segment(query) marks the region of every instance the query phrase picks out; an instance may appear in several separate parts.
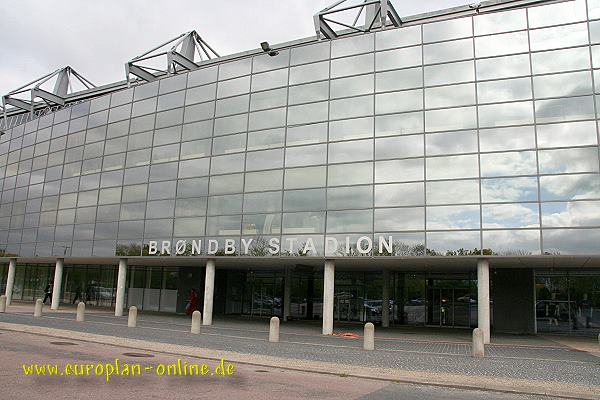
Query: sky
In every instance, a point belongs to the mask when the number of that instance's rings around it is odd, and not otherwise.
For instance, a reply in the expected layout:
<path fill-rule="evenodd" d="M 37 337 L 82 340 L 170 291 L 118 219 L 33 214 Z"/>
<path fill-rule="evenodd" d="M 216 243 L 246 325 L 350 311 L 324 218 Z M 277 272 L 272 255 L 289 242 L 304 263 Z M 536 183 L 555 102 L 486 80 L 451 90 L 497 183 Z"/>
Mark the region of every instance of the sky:
<path fill-rule="evenodd" d="M 4 94 L 61 67 L 69 65 L 97 86 L 125 80 L 124 63 L 152 48 L 187 31 L 196 30 L 221 56 L 257 48 L 263 40 L 275 44 L 315 35 L 312 16 L 318 11 L 334 3 L 334 0 L 228 0 L 222 1 L 180 0 L 176 2 L 153 0 L 65 0 L 57 1 L 21 0 L 3 0 L 0 5 L 0 94 Z M 473 3 L 476 0 L 391 0 L 401 17 Z"/>

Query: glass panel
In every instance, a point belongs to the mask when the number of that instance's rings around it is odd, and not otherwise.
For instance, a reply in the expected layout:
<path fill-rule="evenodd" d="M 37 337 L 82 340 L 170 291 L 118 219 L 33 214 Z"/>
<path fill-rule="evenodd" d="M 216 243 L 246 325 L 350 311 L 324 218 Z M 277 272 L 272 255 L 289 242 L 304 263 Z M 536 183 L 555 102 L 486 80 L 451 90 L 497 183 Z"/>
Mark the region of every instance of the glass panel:
<path fill-rule="evenodd" d="M 597 251 L 597 245 L 600 241 L 600 229 L 587 229 L 583 230 L 563 229 L 558 229 L 554 230 L 542 230 L 543 241 L 544 245 L 544 253 L 564 255 L 575 254 L 585 255 L 592 254 Z"/>
<path fill-rule="evenodd" d="M 288 125 L 292 125 L 327 120 L 328 106 L 327 102 L 308 104 L 297 106 L 292 106 L 288 108 Z"/>
<path fill-rule="evenodd" d="M 479 121 L 480 127 L 491 127 L 507 125 L 512 125 L 533 124 L 533 111 L 532 102 L 527 102 L 511 103 L 505 104 L 483 105 L 479 107 Z"/>
<path fill-rule="evenodd" d="M 564 173 L 587 172 L 597 172 L 599 167 L 598 150 L 597 146 L 588 148 L 564 149 L 539 151 L 538 154 L 540 173 L 548 174 L 551 173 Z"/>
<path fill-rule="evenodd" d="M 206 233 L 209 235 L 240 235 L 241 231 L 241 215 L 236 216 L 227 216 L 211 217 L 207 218 L 207 224 Z"/>
<path fill-rule="evenodd" d="M 296 86 L 291 86 L 289 89 L 289 95 L 288 104 L 292 105 L 301 103 L 325 100 L 327 100 L 329 95 L 329 81 L 325 81 L 323 82 L 319 82 L 308 84 Z"/>
<path fill-rule="evenodd" d="M 479 103 L 497 102 L 532 99 L 531 78 L 519 78 L 517 79 L 513 79 L 496 81 L 480 82 L 477 85 L 477 94 Z"/>
<path fill-rule="evenodd" d="M 309 64 L 290 68 L 289 85 L 297 84 L 310 82 L 320 80 L 324 80 L 329 78 L 329 62 L 319 62 L 321 63 Z"/>
<path fill-rule="evenodd" d="M 248 112 L 249 102 L 249 95 L 244 95 L 240 96 L 232 97 L 229 98 L 217 100 L 216 105 L 216 109 L 215 116 L 218 117 L 233 114 Z M 194 116 L 193 118 L 189 118 L 184 122 L 190 122 L 204 118 L 198 116 Z"/>
<path fill-rule="evenodd" d="M 217 89 L 217 98 L 232 96 L 247 93 L 250 91 L 250 77 L 248 76 L 239 78 L 233 79 L 226 81 L 219 81 Z"/>
<path fill-rule="evenodd" d="M 236 214 L 241 213 L 243 196 L 242 194 L 234 194 L 236 195 L 213 196 L 208 198 L 208 215 Z"/>
<path fill-rule="evenodd" d="M 476 180 L 453 180 L 451 181 L 427 182 L 426 189 L 427 205 L 448 204 L 479 203 L 479 182 Z"/>
<path fill-rule="evenodd" d="M 232 135 L 221 137 L 215 137 L 213 140 L 212 154 L 216 155 L 239 152 L 245 150 L 246 144 L 246 134 L 238 134 L 236 135 Z"/>
<path fill-rule="evenodd" d="M 282 69 L 278 70 L 260 74 L 253 75 L 252 80 L 252 91 L 256 91 L 269 89 L 277 87 L 286 86 L 288 79 L 288 69 Z"/>
<path fill-rule="evenodd" d="M 250 114 L 249 123 L 249 130 L 260 130 L 275 127 L 281 126 L 285 125 L 286 112 L 286 108 L 281 108 L 272 110 L 260 111 L 254 112 Z"/>
<path fill-rule="evenodd" d="M 280 211 L 282 202 L 282 192 L 266 192 L 264 193 L 257 193 L 245 194 L 244 199 L 244 213 L 253 212 L 265 212 Z"/>
<path fill-rule="evenodd" d="M 320 124 L 307 125 L 295 127 L 289 127 L 287 130 L 287 146 L 295 145 L 315 143 L 324 142 L 327 140 L 327 123 L 322 123 Z"/>
<path fill-rule="evenodd" d="M 432 134 L 425 135 L 427 155 L 435 155 L 459 153 L 463 153 L 478 152 L 477 131 L 458 131 L 455 132 Z"/>
<path fill-rule="evenodd" d="M 422 157 L 424 154 L 424 148 L 423 135 L 411 135 L 409 136 L 405 136 L 385 138 L 376 139 L 375 144 L 375 151 L 376 159 L 396 158 L 415 157 Z"/>
<path fill-rule="evenodd" d="M 590 60 L 588 48 L 576 48 L 574 49 L 569 49 L 531 54 L 532 68 L 534 74 L 548 73 L 582 69 L 590 69 Z"/>
<path fill-rule="evenodd" d="M 238 193 L 243 191 L 243 174 L 234 174 L 232 175 L 227 175 L 215 177 L 211 177 L 209 191 L 211 195 L 223 194 L 234 193 Z"/>
<path fill-rule="evenodd" d="M 522 10 L 505 11 L 486 14 L 474 17 L 474 23 L 475 35 L 484 35 L 510 31 L 522 30 L 527 29 L 527 15 L 525 10 L 521 9 Z"/>
<path fill-rule="evenodd" d="M 331 62 L 331 77 L 333 78 L 364 73 L 373 72 L 374 68 L 374 60 L 373 62 L 374 55 L 371 53 L 362 55 L 337 59 L 333 59 Z"/>
<path fill-rule="evenodd" d="M 535 94 L 536 98 L 567 96 L 572 96 L 588 94 L 592 94 L 592 82 L 591 75 L 589 71 L 579 72 L 555 75 L 537 76 L 533 78 Z"/>
<path fill-rule="evenodd" d="M 575 202 L 555 203 L 543 203 L 541 208 L 542 216 L 542 227 L 571 227 L 600 226 L 600 202 L 596 201 L 573 201 Z"/>
<path fill-rule="evenodd" d="M 372 186 L 353 186 L 349 187 L 327 188 L 327 209 L 340 209 L 363 208 L 373 207 L 373 190 Z"/>
<path fill-rule="evenodd" d="M 283 207 L 284 211 L 298 211 L 321 210 L 326 210 L 326 200 L 325 189 L 309 189 L 307 190 L 300 190 L 286 191 L 284 192 Z"/>
<path fill-rule="evenodd" d="M 551 122 L 559 122 L 580 119 L 591 119 L 595 117 L 593 99 L 590 95 L 585 97 L 567 98 L 562 99 L 540 100 L 535 102 L 535 108 L 536 120 L 538 123 Z"/>
<path fill-rule="evenodd" d="M 512 152 L 489 154 L 481 154 L 481 176 L 501 176 L 524 175 L 537 175 L 536 156 L 534 151 L 528 151 L 526 152 Z"/>
<path fill-rule="evenodd" d="M 244 166 L 244 154 L 236 154 L 234 155 L 230 155 L 214 157 L 212 158 L 211 169 L 211 174 L 216 174 L 236 172 L 242 171 Z"/>
<path fill-rule="evenodd" d="M 423 132 L 424 128 L 423 112 L 414 112 L 412 113 L 399 114 L 393 115 L 377 116 L 375 120 L 375 136 L 384 136 L 417 133 Z"/>
<path fill-rule="evenodd" d="M 592 121 L 585 121 L 583 122 L 578 122 L 558 124 L 540 125 L 537 128 L 537 138 L 539 147 L 563 147 L 568 146 L 591 145 L 597 144 L 596 122 Z"/>
<path fill-rule="evenodd" d="M 567 47 L 580 45 L 584 45 L 588 43 L 588 37 L 587 24 L 581 23 L 582 24 L 567 25 L 541 29 L 531 30 L 530 33 L 531 51 L 536 51 L 553 49 L 563 47 Z"/>
<path fill-rule="evenodd" d="M 246 58 L 219 65 L 219 79 L 226 79 L 231 78 L 237 76 L 249 74 L 251 70 L 251 66 L 252 58 Z"/>
<path fill-rule="evenodd" d="M 329 141 L 361 138 L 373 136 L 373 130 L 374 122 L 373 117 L 367 117 L 367 118 L 333 121 L 329 122 Z"/>
<path fill-rule="evenodd" d="M 532 7 L 528 9 L 529 15 L 529 24 L 530 28 L 535 28 L 545 26 L 561 24 L 580 21 L 586 19 L 586 4 L 585 0 L 578 0 L 567 3 L 554 4 L 537 7 Z"/>
<path fill-rule="evenodd" d="M 436 108 L 456 106 L 475 104 L 475 84 L 462 84 L 464 85 L 445 86 L 425 89 L 425 108 Z"/>
<path fill-rule="evenodd" d="M 479 177 L 478 159 L 477 155 L 466 155 L 464 156 L 459 156 L 441 157 L 429 158 L 426 160 L 427 166 L 427 179 L 438 179 Z"/>
<path fill-rule="evenodd" d="M 243 230 L 242 234 L 254 235 L 259 234 L 279 234 L 281 231 L 281 214 L 259 214 L 257 215 L 244 215 Z"/>
<path fill-rule="evenodd" d="M 347 185 L 368 184 L 373 182 L 373 165 L 371 161 L 366 163 L 344 164 L 330 165 L 328 168 L 328 178 L 327 185 L 330 186 Z"/>
<path fill-rule="evenodd" d="M 403 231 L 424 230 L 425 220 L 425 215 L 423 206 L 418 208 L 399 208 L 375 209 L 374 214 L 374 223 L 375 231 L 393 232 L 394 231 Z"/>
<path fill-rule="evenodd" d="M 326 176 L 326 167 L 322 166 L 317 167 L 310 167 L 304 168 L 286 169 L 284 179 L 285 185 L 285 189 L 316 187 L 321 187 L 325 186 Z"/>
<path fill-rule="evenodd" d="M 537 179 L 532 177 L 533 178 L 511 178 L 489 179 L 482 179 L 481 184 L 482 198 L 482 202 L 501 202 L 524 201 L 538 201 L 538 188 Z"/>
<path fill-rule="evenodd" d="M 377 114 L 400 112 L 423 109 L 423 92 L 422 88 L 417 90 L 413 90 L 380 94 L 375 95 L 375 109 Z"/>
<path fill-rule="evenodd" d="M 289 59 L 289 50 L 280 50 L 278 56 L 270 56 L 266 54 L 259 56 L 255 56 L 253 59 L 253 73 L 254 73 L 285 67 L 288 65 Z"/>
<path fill-rule="evenodd" d="M 422 65 L 422 50 L 420 46 L 413 47 L 410 47 L 394 50 L 379 52 L 375 54 L 376 70 L 379 71 L 393 69 L 403 68 Z"/>
<path fill-rule="evenodd" d="M 480 147 L 481 151 L 490 151 L 513 150 L 535 148 L 535 131 L 533 126 L 526 126 L 522 127 L 501 128 L 493 129 L 481 129 L 479 132 Z M 539 139 L 539 129 L 543 126 L 538 126 L 538 141 Z"/>
<path fill-rule="evenodd" d="M 327 144 L 316 145 L 297 147 L 286 148 L 285 163 L 286 167 L 301 166 L 319 164 L 325 164 L 327 160 Z"/>
<path fill-rule="evenodd" d="M 375 182 L 378 183 L 395 182 L 418 181 L 423 180 L 424 176 L 424 166 L 423 159 L 410 159 L 404 160 L 381 161 L 375 162 Z"/>
<path fill-rule="evenodd" d="M 494 58 L 476 60 L 477 74 L 477 80 L 490 79 L 495 79 L 512 77 L 530 75 L 530 63 L 528 54 L 524 54 L 522 55 L 517 55 Z M 531 56 L 539 56 L 539 54 Z"/>
<path fill-rule="evenodd" d="M 424 45 L 423 49 L 424 64 L 436 63 L 473 58 L 473 39 L 463 39 L 461 40 Z"/>
<path fill-rule="evenodd" d="M 374 83 L 373 74 L 364 75 L 346 78 L 331 80 L 330 98 L 334 98 L 343 97 L 359 95 L 373 93 L 374 89 Z"/>
<path fill-rule="evenodd" d="M 530 203 L 526 204 L 506 204 L 486 205 L 482 206 L 482 224 L 483 228 L 526 228 L 539 227 L 539 207 L 537 203 Z"/>
<path fill-rule="evenodd" d="M 470 17 L 458 18 L 439 22 L 424 24 L 423 27 L 423 43 L 441 41 L 471 36 L 473 35 L 472 28 L 472 21 Z"/>
<path fill-rule="evenodd" d="M 246 153 L 246 170 L 248 171 L 265 169 L 278 168 L 283 167 L 283 149 L 274 149 L 270 150 L 251 152 Z"/>
<path fill-rule="evenodd" d="M 275 170 L 273 171 L 265 171 L 261 172 L 247 173 L 245 179 L 245 192 L 255 191 L 274 190 L 278 189 L 281 190 L 282 186 L 283 170 Z"/>
<path fill-rule="evenodd" d="M 376 49 L 381 50 L 398 47 L 401 47 L 413 45 L 421 43 L 421 28 L 420 24 L 415 26 L 405 27 L 401 29 L 393 29 L 376 33 Z"/>
<path fill-rule="evenodd" d="M 285 137 L 285 130 L 286 129 L 282 128 L 253 132 L 248 132 L 248 142 L 247 147 L 248 151 L 262 149 L 277 147 L 283 146 Z"/>
<path fill-rule="evenodd" d="M 429 132 L 451 130 L 466 129 L 477 128 L 477 117 L 475 107 L 464 107 L 462 108 L 458 108 L 438 110 L 428 111 L 425 112 L 425 120 L 426 130 Z"/>
<path fill-rule="evenodd" d="M 518 230 L 504 231 L 483 231 L 483 248 L 491 250 L 492 254 L 508 256 L 538 255 L 541 254 L 540 245 L 540 237 L 539 230 L 530 230 L 516 231 Z"/>
<path fill-rule="evenodd" d="M 447 229 L 480 229 L 480 206 L 439 206 L 437 207 L 428 207 L 426 217 L 427 221 L 426 226 L 428 230 Z"/>
<path fill-rule="evenodd" d="M 214 100 L 216 96 L 216 84 L 209 84 L 211 85 L 202 86 L 189 89 L 186 91 L 185 105 L 187 105 Z"/>
<path fill-rule="evenodd" d="M 375 207 L 388 207 L 418 205 L 425 205 L 424 186 L 422 182 L 417 182 L 415 183 L 376 185 L 375 188 Z"/>
<path fill-rule="evenodd" d="M 419 68 L 414 68 L 384 72 L 376 73 L 376 91 L 378 92 L 416 88 L 423 86 L 423 70 L 420 66 Z"/>
<path fill-rule="evenodd" d="M 505 55 L 515 53 L 523 53 L 529 51 L 528 37 L 527 32 L 514 32 L 508 33 L 477 37 L 475 39 L 475 53 L 477 58 Z"/>
<path fill-rule="evenodd" d="M 370 52 L 374 50 L 374 34 L 364 34 L 366 35 L 355 36 L 332 41 L 331 52 L 331 57 L 341 57 L 361 53 Z"/>
<path fill-rule="evenodd" d="M 324 232 L 325 226 L 325 212 L 305 212 L 301 213 L 283 213 L 283 233 L 292 234 L 307 234 Z"/>
<path fill-rule="evenodd" d="M 582 174 L 578 175 L 540 176 L 540 189 L 542 201 L 551 200 L 566 200 L 579 199 L 600 198 L 600 176 L 597 174 Z"/>
<path fill-rule="evenodd" d="M 311 62 L 323 60 L 328 58 L 330 54 L 330 42 L 325 42 L 304 46 L 292 48 L 291 59 L 291 63 L 292 65 Z"/>
<path fill-rule="evenodd" d="M 347 162 L 373 160 L 373 141 L 371 140 L 352 141 L 350 142 L 333 143 L 329 144 L 329 155 L 327 161 L 331 163 Z"/>
<path fill-rule="evenodd" d="M 253 93 L 251 98 L 250 109 L 252 111 L 261 109 L 278 107 L 286 105 L 287 97 L 287 88 L 282 88 L 280 89 L 256 93 Z"/>
<path fill-rule="evenodd" d="M 373 114 L 373 96 L 361 96 L 338 100 L 334 100 L 330 101 L 330 110 L 329 115 L 331 119 L 337 119 L 359 117 Z"/>
<path fill-rule="evenodd" d="M 350 211 L 329 211 L 327 214 L 327 232 L 330 233 L 355 232 L 363 233 L 371 231 L 373 226 L 373 210 L 352 210 Z"/>

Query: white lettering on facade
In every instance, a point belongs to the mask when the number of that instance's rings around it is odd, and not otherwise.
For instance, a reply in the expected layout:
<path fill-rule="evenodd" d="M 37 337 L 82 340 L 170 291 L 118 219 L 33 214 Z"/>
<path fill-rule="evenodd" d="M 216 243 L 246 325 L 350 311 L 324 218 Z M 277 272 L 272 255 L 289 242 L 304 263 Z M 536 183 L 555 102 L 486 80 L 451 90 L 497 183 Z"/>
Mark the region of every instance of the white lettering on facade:
<path fill-rule="evenodd" d="M 289 255 L 295 254 L 306 255 L 324 255 L 328 256 L 335 255 L 351 255 L 355 250 L 360 254 L 368 254 L 375 250 L 380 254 L 386 254 L 390 255 L 394 253 L 393 235 L 385 236 L 377 236 L 377 243 L 369 236 L 361 236 L 355 241 L 349 236 L 345 237 L 341 247 L 338 238 L 325 236 L 324 248 L 317 249 L 314 238 L 309 236 L 301 239 L 290 237 L 285 238 Z M 148 241 L 148 255 L 170 255 L 172 251 L 176 255 L 203 255 L 202 240 L 186 240 L 182 239 L 175 242 L 172 250 L 172 242 L 167 240 L 159 241 L 152 240 Z M 214 239 L 208 239 L 206 253 L 214 256 L 218 251 L 225 255 L 233 255 L 241 249 L 241 254 L 251 255 L 251 245 L 255 239 L 249 238 L 241 238 L 240 249 L 236 240 L 228 238 L 221 241 Z M 283 249 L 279 238 L 273 237 L 268 240 L 267 252 L 271 255 L 278 255 Z M 345 254 L 341 253 L 345 250 Z"/>

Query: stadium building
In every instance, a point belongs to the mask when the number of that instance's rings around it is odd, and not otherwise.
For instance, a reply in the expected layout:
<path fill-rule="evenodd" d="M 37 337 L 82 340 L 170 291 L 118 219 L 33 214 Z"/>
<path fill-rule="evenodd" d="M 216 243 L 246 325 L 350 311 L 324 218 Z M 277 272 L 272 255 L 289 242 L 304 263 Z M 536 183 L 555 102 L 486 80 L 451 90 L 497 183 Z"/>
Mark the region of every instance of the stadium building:
<path fill-rule="evenodd" d="M 598 334 L 600 330 L 600 174 L 597 94 L 600 86 L 600 0 L 497 0 L 409 17 L 399 16 L 388 0 L 373 0 L 351 4 L 342 1 L 314 15 L 316 37 L 280 44 L 262 43 L 260 49 L 222 57 L 193 30 L 127 62 L 125 81 L 97 87 L 68 66 L 3 95 L 0 146 L 0 284 L 10 300 L 30 301 L 44 296 L 44 289 L 52 281 L 52 308 L 82 300 L 91 306 L 114 307 L 117 316 L 132 304 L 145 311 L 185 313 L 192 288 L 198 293 L 205 324 L 211 324 L 213 315 L 322 320 L 324 334 L 331 333 L 335 323 L 371 321 L 386 326 L 482 327 L 489 341 L 489 332 Z"/>

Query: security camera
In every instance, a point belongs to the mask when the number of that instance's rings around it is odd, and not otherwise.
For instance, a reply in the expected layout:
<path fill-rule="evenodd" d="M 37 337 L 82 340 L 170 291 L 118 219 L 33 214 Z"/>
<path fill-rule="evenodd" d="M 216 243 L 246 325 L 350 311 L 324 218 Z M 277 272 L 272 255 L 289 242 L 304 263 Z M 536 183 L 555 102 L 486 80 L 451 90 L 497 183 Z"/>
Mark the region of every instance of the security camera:
<path fill-rule="evenodd" d="M 268 42 L 262 42 L 261 45 L 262 50 L 271 56 L 275 56 L 279 54 L 279 52 L 270 48 L 270 46 Z"/>

